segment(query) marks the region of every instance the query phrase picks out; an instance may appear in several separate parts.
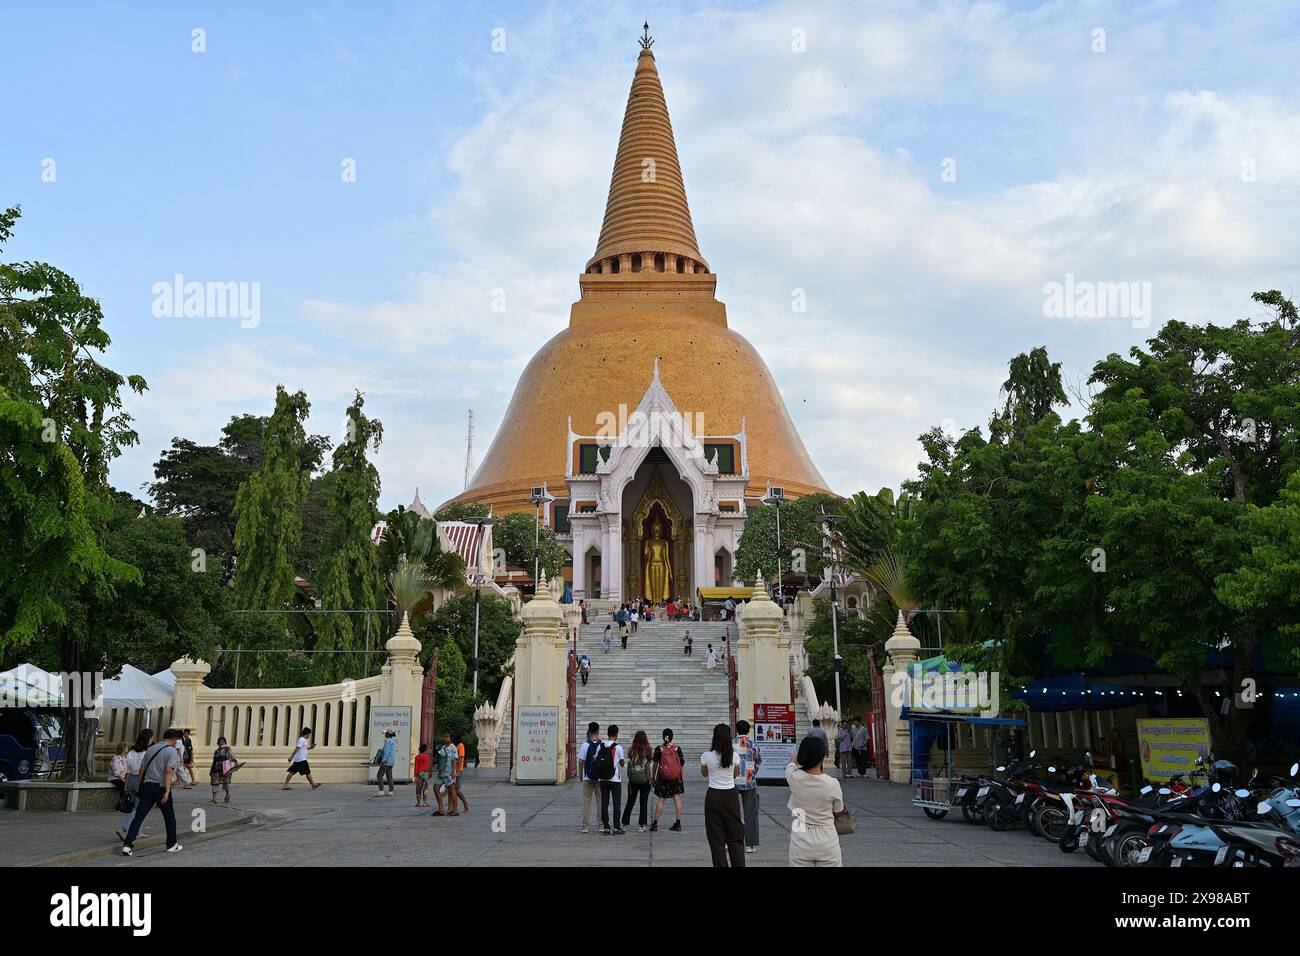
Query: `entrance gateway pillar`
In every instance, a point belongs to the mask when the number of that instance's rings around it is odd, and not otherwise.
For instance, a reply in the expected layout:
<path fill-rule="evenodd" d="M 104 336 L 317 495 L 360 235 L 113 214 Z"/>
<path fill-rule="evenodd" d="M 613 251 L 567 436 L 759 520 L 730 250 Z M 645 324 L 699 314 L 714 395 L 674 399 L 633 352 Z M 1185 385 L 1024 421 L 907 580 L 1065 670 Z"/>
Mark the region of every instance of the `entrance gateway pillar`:
<path fill-rule="evenodd" d="M 789 640 L 782 628 L 782 610 L 771 599 L 761 576 L 752 598 L 738 614 L 739 631 L 735 650 L 738 673 L 738 709 L 740 717 L 752 722 L 755 703 L 793 704 L 790 685 Z"/>
<path fill-rule="evenodd" d="M 886 701 L 889 781 L 911 785 L 912 765 L 910 722 L 901 719 L 907 668 L 919 658 L 920 642 L 912 635 L 900 609 L 894 631 L 884 646 L 889 660 L 882 668 L 883 687 L 887 693 Z"/>
<path fill-rule="evenodd" d="M 510 782 L 518 782 L 518 765 L 522 749 L 518 715 L 520 707 L 555 706 L 559 723 L 556 735 L 555 784 L 564 783 L 566 770 L 565 747 L 568 736 L 567 719 L 567 639 L 561 607 L 553 600 L 549 585 L 544 579 L 538 583 L 536 595 L 522 610 L 523 632 L 516 642 L 515 665 L 515 711 L 511 718 L 513 722 L 514 760 L 510 769 Z"/>

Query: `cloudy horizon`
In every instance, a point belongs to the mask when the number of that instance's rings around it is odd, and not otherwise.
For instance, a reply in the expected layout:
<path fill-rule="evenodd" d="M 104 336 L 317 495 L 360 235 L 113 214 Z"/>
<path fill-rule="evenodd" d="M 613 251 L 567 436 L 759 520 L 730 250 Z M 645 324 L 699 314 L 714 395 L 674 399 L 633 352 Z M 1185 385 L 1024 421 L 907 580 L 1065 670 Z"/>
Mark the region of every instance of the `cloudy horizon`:
<path fill-rule="evenodd" d="M 338 1 L 299 10 L 137 4 L 129 17 L 87 4 L 9 13 L 14 75 L 41 93 L 16 99 L 0 160 L 4 204 L 24 207 L 7 259 L 44 259 L 71 273 L 103 304 L 114 370 L 144 375 L 151 389 L 127 401 L 142 439 L 113 465 L 114 485 L 137 494 L 175 435 L 210 445 L 233 414 L 271 412 L 276 384 L 308 392 L 312 431 L 338 438 L 354 388 L 386 429 L 378 456 L 385 510 L 419 494 L 430 507 L 462 490 L 467 409 L 476 413 L 475 457 L 481 462 L 525 363 L 567 321 L 579 274 L 596 244 L 643 17 L 648 15 L 700 249 L 710 264 L 731 325 L 764 355 L 812 458 L 837 493 L 892 487 L 914 475 L 923 431 L 985 424 L 1012 355 L 1044 344 L 1077 387 L 1098 359 L 1146 340 L 1168 319 L 1225 323 L 1262 313 L 1251 292 L 1291 288 L 1300 251 L 1300 112 L 1292 88 L 1300 21 L 1292 4 L 1110 3 L 810 3 L 450 5 L 361 9 Z M 184 280 L 257 285 L 258 320 L 159 314 L 156 287 Z M 1048 288 L 1098 289 L 1104 305 L 1052 311 Z M 1133 293 L 1119 309 L 1104 299 L 1122 284 Z"/>

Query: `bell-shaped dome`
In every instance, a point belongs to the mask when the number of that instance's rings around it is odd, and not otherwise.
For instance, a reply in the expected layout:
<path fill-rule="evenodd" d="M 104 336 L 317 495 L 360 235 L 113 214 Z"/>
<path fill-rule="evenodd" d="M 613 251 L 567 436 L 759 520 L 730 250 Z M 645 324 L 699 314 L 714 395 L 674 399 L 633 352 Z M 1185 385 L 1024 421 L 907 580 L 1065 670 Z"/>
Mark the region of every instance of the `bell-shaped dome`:
<path fill-rule="evenodd" d="M 681 413 L 703 414 L 704 435 L 723 436 L 746 434 L 749 496 L 760 496 L 769 485 L 781 485 L 790 497 L 829 490 L 802 443 L 768 368 L 744 336 L 728 328 L 725 306 L 715 299 L 716 280 L 699 251 L 659 76 L 647 36 L 637 63 L 614 166 L 604 220 L 596 250 L 579 281 L 582 296 L 572 307 L 569 326 L 544 345 L 523 372 L 496 436 L 466 490 L 454 500 L 485 502 L 498 512 L 531 509 L 531 489 L 545 482 L 554 494 L 565 487 L 570 426 L 576 435 L 596 434 L 599 416 L 617 414 L 621 404 L 634 409 L 650 383 L 654 360 L 658 358 L 662 383 Z"/>

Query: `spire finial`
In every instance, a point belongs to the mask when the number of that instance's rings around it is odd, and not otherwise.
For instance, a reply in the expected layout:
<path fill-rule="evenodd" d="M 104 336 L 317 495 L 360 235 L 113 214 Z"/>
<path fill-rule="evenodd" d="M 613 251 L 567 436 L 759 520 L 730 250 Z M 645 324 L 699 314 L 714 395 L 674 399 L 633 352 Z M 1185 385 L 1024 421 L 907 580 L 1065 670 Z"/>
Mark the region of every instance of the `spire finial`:
<path fill-rule="evenodd" d="M 639 40 L 640 45 L 643 50 L 650 50 L 654 41 L 649 32 L 648 20 L 643 23 L 643 35 Z"/>

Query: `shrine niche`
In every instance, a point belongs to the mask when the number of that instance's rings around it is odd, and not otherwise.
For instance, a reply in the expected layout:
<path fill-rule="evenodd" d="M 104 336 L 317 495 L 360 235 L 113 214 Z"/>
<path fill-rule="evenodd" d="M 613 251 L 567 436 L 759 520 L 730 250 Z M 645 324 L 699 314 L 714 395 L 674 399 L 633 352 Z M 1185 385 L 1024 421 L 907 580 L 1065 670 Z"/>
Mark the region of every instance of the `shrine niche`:
<path fill-rule="evenodd" d="M 660 473 L 656 471 L 639 505 L 624 527 L 626 594 L 631 597 L 640 596 L 653 603 L 662 603 L 683 598 L 690 589 L 690 524 L 681 513 L 669 493 Z"/>

